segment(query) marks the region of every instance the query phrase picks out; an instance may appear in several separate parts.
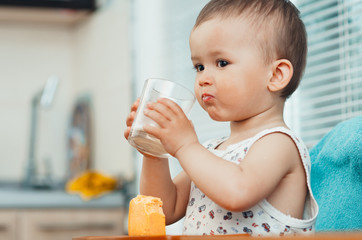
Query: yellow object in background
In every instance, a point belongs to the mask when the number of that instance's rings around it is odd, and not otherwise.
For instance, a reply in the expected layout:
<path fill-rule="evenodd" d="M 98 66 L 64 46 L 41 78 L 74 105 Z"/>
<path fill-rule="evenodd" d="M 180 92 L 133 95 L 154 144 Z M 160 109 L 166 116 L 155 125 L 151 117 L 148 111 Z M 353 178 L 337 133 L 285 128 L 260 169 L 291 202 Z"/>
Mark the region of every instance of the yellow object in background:
<path fill-rule="evenodd" d="M 79 194 L 83 200 L 89 200 L 100 196 L 115 189 L 117 185 L 117 179 L 107 176 L 95 171 L 86 171 L 78 176 L 68 181 L 66 185 L 66 192 L 73 194 Z"/>
<path fill-rule="evenodd" d="M 166 235 L 165 216 L 162 209 L 162 202 L 160 198 L 153 197 L 149 196 L 139 195 L 132 199 L 130 203 L 129 209 L 128 224 L 128 236 L 157 236 Z"/>

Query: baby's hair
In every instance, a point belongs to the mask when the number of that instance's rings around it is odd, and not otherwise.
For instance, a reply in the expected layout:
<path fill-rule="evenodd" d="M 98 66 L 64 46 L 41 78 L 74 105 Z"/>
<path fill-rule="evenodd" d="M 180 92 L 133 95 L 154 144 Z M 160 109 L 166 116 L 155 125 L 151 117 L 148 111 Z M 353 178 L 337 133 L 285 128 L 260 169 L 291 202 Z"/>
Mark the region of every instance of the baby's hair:
<path fill-rule="evenodd" d="M 307 47 L 307 37 L 304 24 L 300 18 L 298 9 L 288 0 L 211 0 L 201 11 L 194 26 L 195 29 L 204 22 L 217 17 L 223 19 L 240 16 L 249 20 L 255 31 L 255 37 L 259 46 L 264 54 L 266 63 L 270 63 L 275 60 L 282 59 L 287 59 L 292 63 L 294 72 L 289 84 L 281 91 L 281 97 L 288 98 L 297 88 L 304 71 L 306 63 Z"/>

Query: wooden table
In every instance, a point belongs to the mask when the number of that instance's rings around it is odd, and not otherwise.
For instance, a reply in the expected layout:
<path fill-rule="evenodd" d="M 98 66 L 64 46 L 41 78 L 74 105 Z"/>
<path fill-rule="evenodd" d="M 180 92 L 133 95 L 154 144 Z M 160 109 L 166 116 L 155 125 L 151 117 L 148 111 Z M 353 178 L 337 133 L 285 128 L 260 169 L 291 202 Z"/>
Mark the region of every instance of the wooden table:
<path fill-rule="evenodd" d="M 176 235 L 156 236 L 135 237 L 123 236 L 93 236 L 77 237 L 73 237 L 73 240 L 203 240 L 201 239 L 208 240 L 234 240 L 241 239 L 245 240 L 250 239 L 255 239 L 255 237 L 251 237 L 246 234 L 235 234 L 237 235 L 232 235 L 198 236 Z M 313 235 L 305 236 L 296 236 L 274 237 L 263 237 L 263 239 L 276 240 L 286 239 L 301 240 L 335 240 L 339 239 L 352 240 L 362 240 L 362 231 L 360 232 L 335 232 L 321 233 L 317 233 Z"/>

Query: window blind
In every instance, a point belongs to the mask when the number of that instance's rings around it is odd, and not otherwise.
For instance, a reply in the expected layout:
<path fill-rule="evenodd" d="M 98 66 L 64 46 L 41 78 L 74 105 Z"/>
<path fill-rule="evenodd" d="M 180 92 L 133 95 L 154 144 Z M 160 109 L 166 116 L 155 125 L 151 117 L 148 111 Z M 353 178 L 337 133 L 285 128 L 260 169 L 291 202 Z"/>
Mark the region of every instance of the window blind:
<path fill-rule="evenodd" d="M 301 17 L 305 23 L 308 36 L 308 49 L 307 64 L 304 77 L 298 90 L 293 98 L 296 103 L 292 105 L 298 108 L 298 118 L 294 122 L 293 128 L 297 128 L 300 135 L 308 147 L 312 147 L 329 131 L 337 124 L 352 117 L 357 116 L 362 114 L 362 0 L 297 0 L 296 4 L 301 13 Z"/>

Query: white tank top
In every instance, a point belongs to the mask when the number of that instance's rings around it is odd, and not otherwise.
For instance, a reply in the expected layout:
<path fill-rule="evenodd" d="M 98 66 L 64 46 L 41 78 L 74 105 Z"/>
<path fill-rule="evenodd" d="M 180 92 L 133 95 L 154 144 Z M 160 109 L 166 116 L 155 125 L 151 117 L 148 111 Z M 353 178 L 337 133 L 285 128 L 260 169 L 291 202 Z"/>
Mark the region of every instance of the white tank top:
<path fill-rule="evenodd" d="M 227 139 L 226 137 L 206 142 L 204 146 L 216 155 L 226 160 L 239 164 L 244 158 L 253 143 L 265 135 L 276 132 L 281 132 L 286 134 L 295 142 L 305 169 L 308 189 L 308 193 L 306 199 L 303 219 L 297 219 L 290 216 L 286 215 L 275 208 L 265 199 L 246 211 L 240 212 L 232 212 L 222 208 L 202 193 L 192 181 L 191 185 L 190 196 L 184 222 L 183 231 L 183 235 L 203 235 L 234 234 L 247 233 L 253 236 L 284 235 L 300 233 L 305 234 L 314 232 L 314 228 L 316 217 L 318 213 L 318 206 L 311 191 L 310 182 L 310 169 L 311 165 L 308 150 L 302 141 L 294 135 L 292 131 L 283 127 L 275 127 L 277 128 L 267 129 L 250 138 L 229 146 L 226 150 L 215 150 L 217 146 Z"/>

